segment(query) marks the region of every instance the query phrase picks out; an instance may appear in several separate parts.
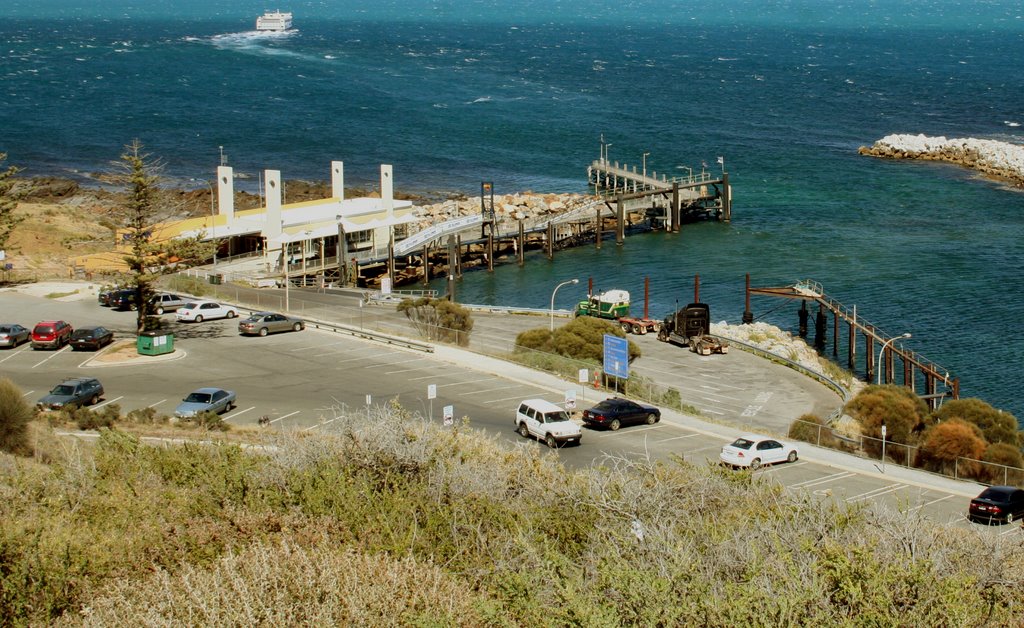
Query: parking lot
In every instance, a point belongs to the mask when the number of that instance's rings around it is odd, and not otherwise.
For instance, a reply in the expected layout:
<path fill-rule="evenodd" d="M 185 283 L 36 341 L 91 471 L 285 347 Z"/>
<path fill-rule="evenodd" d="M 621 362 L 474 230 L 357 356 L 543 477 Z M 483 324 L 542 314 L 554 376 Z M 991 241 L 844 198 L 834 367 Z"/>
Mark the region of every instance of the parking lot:
<path fill-rule="evenodd" d="M 503 362 L 445 347 L 432 354 L 393 347 L 316 329 L 258 337 L 242 337 L 237 334 L 238 319 L 174 324 L 173 315 L 165 314 L 177 348 L 174 354 L 140 364 L 101 365 L 90 352 L 33 351 L 26 345 L 0 352 L 0 371 L 21 387 L 33 402 L 66 377 L 87 376 L 99 378 L 107 391 L 101 405 L 118 403 L 124 411 L 148 406 L 168 415 L 186 394 L 199 387 L 216 386 L 237 392 L 237 407 L 223 416 L 232 425 L 254 425 L 264 416 L 275 428 L 311 431 L 331 431 L 337 411 L 359 411 L 394 398 L 407 409 L 441 424 L 445 406 L 451 406 L 456 420 L 467 417 L 471 426 L 485 430 L 510 444 L 525 442 L 514 431 L 513 412 L 523 398 L 542 398 L 561 405 L 566 389 L 575 389 L 579 407 L 589 406 L 607 394 Z M 1022 534 L 1018 526 L 977 526 L 963 521 L 968 500 L 981 489 L 968 483 L 954 483 L 891 466 L 887 468 L 842 454 L 801 445 L 801 461 L 764 468 L 753 474 L 824 499 L 904 510 L 926 522 L 955 523 L 982 534 Z M 720 448 L 745 429 L 667 412 L 660 424 L 624 428 L 615 432 L 583 429 L 582 445 L 549 452 L 541 443 L 528 443 L 574 467 L 602 464 L 615 457 L 664 460 L 676 457 L 697 465 L 716 463 Z M 89 298 L 55 300 L 6 290 L 0 293 L 4 322 L 18 322 L 29 328 L 38 320 L 61 318 L 75 325 L 100 324 L 114 330 L 119 338 L 134 337 L 135 313 L 110 311 Z M 429 399 L 429 387 L 436 389 L 436 398 Z"/>

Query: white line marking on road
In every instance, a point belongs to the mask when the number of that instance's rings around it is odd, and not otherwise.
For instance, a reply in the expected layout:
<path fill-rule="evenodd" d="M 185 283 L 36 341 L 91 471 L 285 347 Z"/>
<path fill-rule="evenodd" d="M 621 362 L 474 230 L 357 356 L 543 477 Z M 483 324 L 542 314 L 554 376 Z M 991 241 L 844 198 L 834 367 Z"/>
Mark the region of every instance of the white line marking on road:
<path fill-rule="evenodd" d="M 225 420 L 234 418 L 252 410 L 255 409 L 255 405 L 244 410 L 242 410 L 231 415 L 227 416 L 224 416 Z"/>
<path fill-rule="evenodd" d="M 12 350 L 10 354 L 1 360 L 0 359 L 0 364 L 12 358 L 16 355 L 20 355 L 30 348 L 30 345 L 26 342 L 22 349 L 18 350 Z"/>
<path fill-rule="evenodd" d="M 26 397 L 27 397 L 31 395 L 34 391 L 35 390 L 31 390 L 26 392 L 21 396 Z"/>
<path fill-rule="evenodd" d="M 897 483 L 871 490 L 861 494 L 849 497 L 844 501 L 851 503 L 868 499 L 872 499 L 879 496 L 895 492 L 906 487 L 906 485 Z"/>
<path fill-rule="evenodd" d="M 293 412 L 271 420 L 270 423 L 272 424 L 276 422 L 292 416 L 299 413 L 299 411 L 295 411 Z"/>
<path fill-rule="evenodd" d="M 98 409 L 115 402 L 123 398 L 123 396 L 118 396 L 118 397 L 108 400 L 94 406 L 93 405 L 93 410 Z"/>
<path fill-rule="evenodd" d="M 820 478 L 816 478 L 802 482 L 789 485 L 790 488 L 806 488 L 823 484 L 838 480 L 844 479 L 851 476 L 856 475 L 854 472 L 844 471 L 846 472 L 838 472 Z"/>
<path fill-rule="evenodd" d="M 695 437 L 701 435 L 696 433 L 692 433 L 694 434 L 690 434 L 662 439 L 654 441 L 657 443 L 663 443 L 675 440 L 686 439 Z"/>
<path fill-rule="evenodd" d="M 411 358 L 413 359 L 402 360 L 391 362 L 384 362 L 377 364 L 369 365 L 362 368 L 366 369 L 384 367 L 389 367 L 398 365 L 402 365 L 411 363 L 423 361 L 425 358 Z"/>
<path fill-rule="evenodd" d="M 36 364 L 32 367 L 33 369 L 47 362 L 66 350 L 69 346 L 64 346 L 66 347 L 60 349 L 53 353 L 49 356 Z"/>
<path fill-rule="evenodd" d="M 922 508 L 928 506 L 953 497 L 954 495 L 950 494 L 942 497 L 919 505 L 909 509 L 909 512 L 912 512 Z"/>
<path fill-rule="evenodd" d="M 163 399 L 148 406 L 146 407 L 153 408 L 158 405 L 163 403 L 168 400 L 167 399 Z"/>
<path fill-rule="evenodd" d="M 632 429 L 627 432 L 629 434 L 635 434 L 656 429 L 657 429 L 661 426 L 656 425 L 652 426 L 646 426 L 642 428 Z M 603 438 L 617 434 L 619 432 L 607 432 L 596 437 Z"/>
<path fill-rule="evenodd" d="M 391 375 L 419 371 L 424 370 L 421 368 L 414 368 L 410 369 L 405 369 L 394 371 L 389 371 L 384 373 L 384 375 Z"/>
<path fill-rule="evenodd" d="M 461 396 L 483 394 L 516 388 L 515 385 L 501 387 L 488 389 L 472 391 L 465 393 L 460 393 Z"/>

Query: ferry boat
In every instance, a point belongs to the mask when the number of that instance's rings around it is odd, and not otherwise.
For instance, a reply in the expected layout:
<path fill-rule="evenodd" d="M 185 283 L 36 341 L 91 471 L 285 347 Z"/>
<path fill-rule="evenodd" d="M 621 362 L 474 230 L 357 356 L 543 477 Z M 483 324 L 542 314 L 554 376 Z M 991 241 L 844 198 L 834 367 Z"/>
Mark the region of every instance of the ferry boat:
<path fill-rule="evenodd" d="M 266 31 L 279 32 L 287 30 L 292 27 L 292 20 L 293 14 L 290 12 L 285 13 L 278 10 L 274 11 L 266 11 L 263 15 L 258 17 L 256 21 L 256 31 Z"/>

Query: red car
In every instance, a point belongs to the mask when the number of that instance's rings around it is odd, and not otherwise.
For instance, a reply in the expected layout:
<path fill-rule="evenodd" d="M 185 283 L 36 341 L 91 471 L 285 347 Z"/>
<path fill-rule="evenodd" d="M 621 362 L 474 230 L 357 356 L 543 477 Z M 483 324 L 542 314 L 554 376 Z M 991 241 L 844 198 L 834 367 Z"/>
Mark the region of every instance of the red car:
<path fill-rule="evenodd" d="M 31 345 L 34 350 L 45 348 L 58 349 L 69 343 L 73 332 L 72 326 L 67 322 L 60 320 L 53 321 L 42 321 L 36 324 L 32 331 L 31 338 Z"/>

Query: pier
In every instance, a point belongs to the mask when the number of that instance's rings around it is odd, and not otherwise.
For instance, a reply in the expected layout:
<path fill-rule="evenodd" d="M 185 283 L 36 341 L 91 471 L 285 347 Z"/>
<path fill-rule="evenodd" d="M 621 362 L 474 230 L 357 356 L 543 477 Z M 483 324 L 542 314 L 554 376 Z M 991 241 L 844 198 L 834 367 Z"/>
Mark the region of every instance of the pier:
<path fill-rule="evenodd" d="M 820 284 L 812 280 L 805 280 L 789 286 L 752 288 L 747 274 L 745 308 L 743 316 L 743 323 L 752 323 L 754 318 L 750 306 L 750 296 L 757 295 L 802 300 L 799 312 L 799 336 L 807 338 L 810 315 L 807 304 L 815 302 L 818 306 L 814 321 L 815 345 L 819 351 L 825 350 L 829 313 L 832 317 L 832 354 L 838 358 L 841 333 L 845 327 L 846 338 L 847 366 L 856 373 L 858 340 L 862 336 L 864 343 L 863 359 L 865 378 L 869 383 L 879 381 L 889 384 L 900 383 L 916 393 L 923 383 L 923 392 L 918 395 L 926 401 L 931 409 L 935 409 L 943 397 L 959 398 L 960 382 L 945 369 L 904 346 L 903 340 L 911 338 L 909 334 L 893 336 L 885 333 L 877 326 L 858 314 L 856 306 L 848 307 L 826 293 Z M 902 376 L 897 376 L 896 360 L 902 364 Z M 878 352 L 882 355 L 880 364 L 875 364 Z M 883 369 L 880 374 L 875 369 Z"/>

